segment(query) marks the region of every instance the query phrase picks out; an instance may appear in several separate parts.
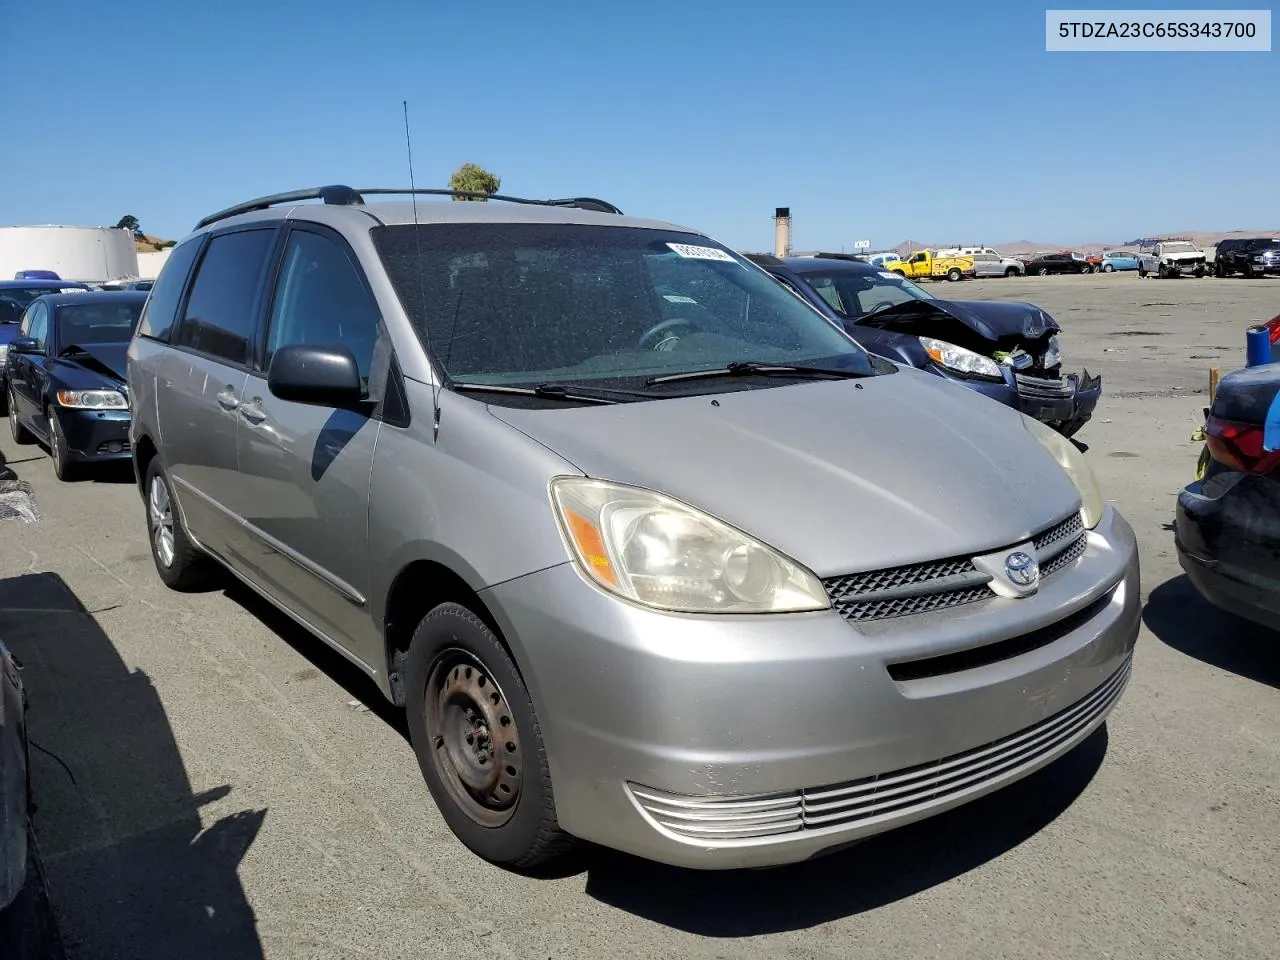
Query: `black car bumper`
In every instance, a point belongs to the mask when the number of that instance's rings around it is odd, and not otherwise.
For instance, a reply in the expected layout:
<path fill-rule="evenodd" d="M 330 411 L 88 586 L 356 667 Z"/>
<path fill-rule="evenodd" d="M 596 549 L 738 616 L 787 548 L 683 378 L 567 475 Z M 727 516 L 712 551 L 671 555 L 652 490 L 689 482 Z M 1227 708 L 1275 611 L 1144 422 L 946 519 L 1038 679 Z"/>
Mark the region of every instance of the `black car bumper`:
<path fill-rule="evenodd" d="M 1212 603 L 1228 611 L 1280 631 L 1280 482 L 1264 477 L 1234 473 L 1222 473 L 1186 487 L 1179 495 L 1175 517 L 1176 546 L 1180 563 L 1197 590 Z"/>
<path fill-rule="evenodd" d="M 1057 379 L 1044 378 L 1018 374 L 1014 377 L 1018 400 L 1017 406 L 1024 414 L 1045 423 L 1066 436 L 1074 435 L 1091 417 L 1101 396 L 1101 378 L 1090 376 L 1087 371 L 1080 374 L 1073 374 Z"/>
<path fill-rule="evenodd" d="M 83 462 L 97 462 L 129 459 L 131 455 L 129 439 L 130 416 L 128 410 L 115 410 L 107 411 L 58 408 L 55 412 L 71 458 Z"/>

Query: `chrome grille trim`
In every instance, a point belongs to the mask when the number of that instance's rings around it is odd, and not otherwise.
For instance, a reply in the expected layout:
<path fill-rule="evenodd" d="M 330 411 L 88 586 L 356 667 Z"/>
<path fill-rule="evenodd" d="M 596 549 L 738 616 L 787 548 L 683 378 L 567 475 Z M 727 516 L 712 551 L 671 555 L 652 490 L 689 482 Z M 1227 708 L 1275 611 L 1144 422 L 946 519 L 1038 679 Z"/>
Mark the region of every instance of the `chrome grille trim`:
<path fill-rule="evenodd" d="M 1076 703 L 1023 730 L 974 749 L 914 767 L 841 784 L 753 797 L 684 797 L 628 783 L 631 794 L 649 817 L 669 832 L 695 840 L 755 839 L 802 831 L 861 827 L 909 817 L 1010 780 L 1055 757 L 1092 727 L 1099 725 L 1122 695 L 1130 675 L 1132 657 L 1128 657 L 1109 679 Z"/>
<path fill-rule="evenodd" d="M 823 583 L 834 609 L 848 622 L 865 622 L 887 619 L 949 608 L 988 599 L 993 595 L 986 585 L 991 578 L 978 570 L 968 557 L 955 557 L 946 559 L 827 578 Z M 1042 579 L 1063 568 L 1083 554 L 1088 542 L 1078 511 L 1032 537 Z M 1063 551 L 1075 551 L 1067 560 L 1058 560 Z"/>
<path fill-rule="evenodd" d="M 1014 374 L 1018 395 L 1038 399 L 1064 399 L 1073 396 L 1074 388 L 1071 382 L 1063 379 L 1037 377 L 1021 374 Z"/>

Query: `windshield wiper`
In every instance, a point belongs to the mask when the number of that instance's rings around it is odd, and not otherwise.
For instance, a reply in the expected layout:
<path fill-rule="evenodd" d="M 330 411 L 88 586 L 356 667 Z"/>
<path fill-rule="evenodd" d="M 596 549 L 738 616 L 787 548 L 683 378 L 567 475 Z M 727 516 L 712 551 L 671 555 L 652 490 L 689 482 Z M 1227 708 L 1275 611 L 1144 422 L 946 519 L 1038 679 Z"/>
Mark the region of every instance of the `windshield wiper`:
<path fill-rule="evenodd" d="M 541 384 L 530 387 L 455 381 L 448 384 L 451 388 L 460 392 L 493 393 L 532 397 L 569 402 L 586 402 L 600 404 L 614 404 L 637 398 L 651 399 L 648 395 L 586 387 L 572 387 L 556 384 Z"/>
<path fill-rule="evenodd" d="M 768 364 L 751 361 L 734 361 L 723 367 L 706 370 L 682 372 L 651 377 L 644 382 L 648 386 L 674 382 L 742 376 L 779 376 L 801 378 L 858 378 L 875 376 L 875 372 L 781 364 Z"/>

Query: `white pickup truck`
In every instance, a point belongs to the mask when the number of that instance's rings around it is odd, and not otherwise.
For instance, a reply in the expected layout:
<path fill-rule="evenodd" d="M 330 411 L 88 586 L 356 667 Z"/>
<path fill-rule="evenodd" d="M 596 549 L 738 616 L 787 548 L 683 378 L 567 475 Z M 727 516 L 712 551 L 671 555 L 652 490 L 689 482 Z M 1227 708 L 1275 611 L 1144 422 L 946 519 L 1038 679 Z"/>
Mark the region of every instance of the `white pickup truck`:
<path fill-rule="evenodd" d="M 1161 279 L 1191 275 L 1200 278 L 1207 274 L 1207 256 L 1193 241 L 1179 238 L 1141 239 L 1137 256 L 1139 277 L 1146 277 L 1153 274 Z"/>

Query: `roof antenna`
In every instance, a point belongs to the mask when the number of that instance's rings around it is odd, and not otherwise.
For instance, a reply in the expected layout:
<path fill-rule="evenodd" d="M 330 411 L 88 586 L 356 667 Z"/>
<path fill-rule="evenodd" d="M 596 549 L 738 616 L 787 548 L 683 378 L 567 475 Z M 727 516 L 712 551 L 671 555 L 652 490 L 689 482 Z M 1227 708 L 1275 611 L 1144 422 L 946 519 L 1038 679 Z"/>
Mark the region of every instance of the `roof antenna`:
<path fill-rule="evenodd" d="M 431 385 L 433 410 L 433 442 L 437 440 L 440 427 L 439 386 L 440 377 L 431 363 L 432 353 L 430 345 L 429 320 L 426 311 L 425 280 L 422 273 L 423 269 L 420 230 L 416 199 L 416 184 L 414 178 L 414 173 L 407 100 L 402 100 L 408 162 L 413 218 L 413 222 L 420 290 L 420 307 L 423 311 L 423 336 L 433 381 Z"/>

